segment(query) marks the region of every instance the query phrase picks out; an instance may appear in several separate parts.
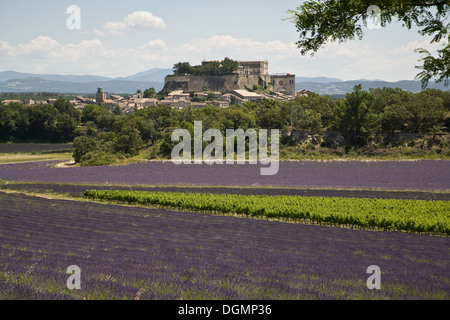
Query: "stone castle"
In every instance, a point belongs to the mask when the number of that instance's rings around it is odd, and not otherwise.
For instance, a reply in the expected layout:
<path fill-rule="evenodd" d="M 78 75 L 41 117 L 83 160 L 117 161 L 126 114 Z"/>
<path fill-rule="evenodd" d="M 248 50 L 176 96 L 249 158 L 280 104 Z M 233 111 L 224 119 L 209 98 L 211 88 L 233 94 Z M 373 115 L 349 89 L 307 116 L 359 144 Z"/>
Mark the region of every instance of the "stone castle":
<path fill-rule="evenodd" d="M 227 75 L 190 75 L 178 76 L 170 75 L 165 78 L 164 92 L 169 92 L 177 90 L 182 90 L 186 92 L 195 92 L 202 91 L 205 87 L 209 90 L 222 92 L 236 90 L 253 90 L 254 86 L 262 86 L 274 92 L 291 96 L 295 96 L 296 92 L 295 87 L 295 75 L 289 73 L 285 74 L 270 75 L 268 69 L 268 60 L 264 61 L 238 61 L 239 65 L 238 69 L 235 73 Z M 212 61 L 203 60 L 202 65 L 210 63 Z"/>

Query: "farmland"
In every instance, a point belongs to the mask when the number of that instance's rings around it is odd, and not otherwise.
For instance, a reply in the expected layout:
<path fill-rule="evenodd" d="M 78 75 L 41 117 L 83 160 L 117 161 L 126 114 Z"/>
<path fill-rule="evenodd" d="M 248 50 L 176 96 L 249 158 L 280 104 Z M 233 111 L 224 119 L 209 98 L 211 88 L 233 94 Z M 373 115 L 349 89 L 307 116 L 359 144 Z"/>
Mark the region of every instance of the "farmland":
<path fill-rule="evenodd" d="M 124 166 L 59 168 L 59 161 L 0 164 L 0 299 L 85 299 L 128 300 L 251 299 L 287 300 L 308 299 L 321 300 L 344 299 L 450 299 L 449 239 L 443 232 L 434 235 L 400 232 L 351 229 L 349 223 L 344 227 L 310 224 L 288 221 L 244 218 L 231 215 L 209 214 L 206 210 L 157 204 L 160 208 L 131 205 L 92 202 L 82 196 L 87 189 L 107 190 L 144 191 L 167 196 L 171 193 L 196 196 L 211 195 L 237 197 L 233 201 L 237 204 L 242 198 L 263 197 L 252 201 L 266 208 L 276 205 L 275 198 L 290 197 L 319 206 L 332 203 L 331 208 L 341 211 L 360 201 L 369 205 L 358 213 L 372 208 L 374 217 L 396 212 L 395 217 L 411 215 L 419 219 L 434 207 L 436 216 L 448 217 L 449 186 L 449 161 L 320 162 L 316 161 L 281 162 L 279 174 L 269 178 L 259 176 L 259 166 L 251 165 L 218 166 L 200 165 L 176 166 L 169 162 L 154 161 Z M 68 290 L 66 267 L 76 265 L 81 268 L 82 290 Z M 379 266 L 382 273 L 381 290 L 368 290 L 366 269 L 371 265 Z M 388 202 L 392 210 L 383 211 L 381 198 Z M 427 223 L 440 223 L 432 218 Z"/>
<path fill-rule="evenodd" d="M 87 189 L 95 188 L 97 190 L 127 190 L 157 192 L 194 193 L 223 194 L 258 195 L 278 196 L 282 195 L 289 196 L 316 197 L 340 197 L 355 198 L 378 199 L 400 199 L 421 200 L 450 201 L 450 193 L 442 192 L 416 191 L 403 191 L 369 190 L 322 189 L 299 188 L 281 188 L 259 187 L 245 187 L 207 186 L 203 187 L 199 186 L 154 186 L 130 185 L 94 184 L 96 185 L 64 183 L 41 183 L 25 182 L 19 183 L 9 182 L 0 184 L 0 189 L 5 189 L 16 190 L 31 193 L 45 193 L 62 194 L 74 197 L 81 197 Z"/>
<path fill-rule="evenodd" d="M 72 144 L 36 144 L 32 143 L 12 144 L 0 143 L 0 164 L 36 161 L 70 161 L 72 153 Z"/>
<path fill-rule="evenodd" d="M 0 232 L 2 241 L 0 251 L 0 299 L 135 299 L 139 292 L 139 299 L 408 299 L 449 299 L 450 283 L 448 238 L 412 234 L 356 230 L 209 215 L 73 201 L 45 199 L 18 194 L 0 194 Z M 382 290 L 368 290 L 366 286 L 366 268 L 375 263 L 382 269 Z M 66 267 L 77 264 L 81 269 L 82 289 L 71 291 L 66 288 Z"/>
<path fill-rule="evenodd" d="M 91 199 L 107 200 L 122 203 L 146 205 L 153 205 L 214 213 L 229 214 L 236 214 L 247 217 L 256 217 L 268 219 L 280 219 L 286 221 L 304 222 L 309 221 L 321 224 L 356 226 L 362 228 L 376 228 L 384 230 L 392 230 L 412 232 L 422 232 L 439 234 L 450 236 L 450 209 L 448 201 L 391 200 L 367 199 L 354 199 L 311 197 L 279 196 L 252 196 L 192 193 L 188 194 L 178 193 L 128 191 L 118 190 L 86 190 L 84 195 Z"/>
<path fill-rule="evenodd" d="M 156 185 L 213 186 L 315 188 L 344 189 L 397 190 L 442 191 L 450 190 L 449 179 L 450 161 L 421 160 L 419 161 L 281 161 L 278 174 L 274 176 L 260 176 L 260 165 L 176 165 L 169 161 L 151 161 L 123 166 L 79 167 L 53 168 L 58 162 L 47 162 L 0 165 L 0 179 L 13 181 L 88 184 Z"/>
<path fill-rule="evenodd" d="M 46 144 L 26 143 L 16 144 L 18 143 L 10 144 L 4 143 L 0 143 L 0 153 L 16 154 L 19 153 L 47 153 L 59 151 L 66 151 L 70 152 L 72 148 L 72 144 Z"/>

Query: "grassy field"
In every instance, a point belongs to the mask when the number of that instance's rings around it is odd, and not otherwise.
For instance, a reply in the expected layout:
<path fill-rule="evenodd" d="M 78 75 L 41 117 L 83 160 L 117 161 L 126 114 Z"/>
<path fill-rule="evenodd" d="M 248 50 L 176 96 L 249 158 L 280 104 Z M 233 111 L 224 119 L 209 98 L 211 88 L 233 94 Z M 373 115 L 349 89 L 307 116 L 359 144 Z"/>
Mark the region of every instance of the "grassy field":
<path fill-rule="evenodd" d="M 51 153 L 45 154 L 23 153 L 14 153 L 10 154 L 6 153 L 0 153 L 0 164 L 5 164 L 25 162 L 48 161 L 56 161 L 69 162 L 73 161 L 72 154 L 70 151 L 65 153 Z"/>
<path fill-rule="evenodd" d="M 69 162 L 73 161 L 72 154 L 72 148 L 71 144 L 40 144 L 30 143 L 16 144 L 0 143 L 0 164 L 5 164 L 26 162 L 47 161 L 54 161 Z"/>

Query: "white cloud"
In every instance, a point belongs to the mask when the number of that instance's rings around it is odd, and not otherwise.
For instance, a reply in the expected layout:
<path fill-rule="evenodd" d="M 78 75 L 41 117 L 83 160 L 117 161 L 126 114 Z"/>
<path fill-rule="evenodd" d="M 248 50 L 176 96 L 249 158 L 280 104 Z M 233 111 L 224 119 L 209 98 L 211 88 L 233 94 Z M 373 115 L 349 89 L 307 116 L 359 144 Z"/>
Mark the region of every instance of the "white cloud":
<path fill-rule="evenodd" d="M 53 50 L 57 49 L 59 46 L 58 42 L 49 37 L 44 36 L 40 36 L 25 44 L 20 44 L 16 46 L 13 46 L 6 42 L 0 40 L 0 52 L 4 52 L 9 56 L 25 56 L 31 54 L 42 56 L 47 54 Z"/>
<path fill-rule="evenodd" d="M 228 35 L 215 35 L 207 39 L 197 39 L 190 42 L 179 45 L 176 49 L 188 54 L 216 56 L 218 58 L 222 58 L 226 56 L 245 57 L 256 59 L 267 59 L 271 56 L 276 55 L 281 57 L 286 56 L 299 55 L 294 44 L 290 44 L 279 41 L 269 41 L 265 42 L 252 40 L 247 38 L 234 38 Z"/>
<path fill-rule="evenodd" d="M 148 28 L 153 28 L 158 29 L 167 27 L 163 19 L 159 17 L 154 16 L 151 12 L 145 11 L 137 11 L 130 14 L 125 17 L 120 21 L 107 22 L 104 26 L 102 30 L 95 29 L 94 32 L 98 35 L 110 34 L 116 36 L 124 36 L 125 32 L 132 30 Z"/>
<path fill-rule="evenodd" d="M 101 75 L 113 77 L 126 76 L 154 67 L 171 65 L 169 50 L 165 42 L 159 39 L 144 43 L 136 48 L 108 48 L 98 39 L 86 40 L 76 43 L 62 44 L 51 38 L 41 36 L 24 44 L 12 45 L 4 41 L 0 41 L 0 70 L 13 70 L 21 72 L 34 73 L 83 74 Z"/>
<path fill-rule="evenodd" d="M 391 50 L 389 51 L 393 54 L 407 54 L 413 52 L 414 52 L 414 50 L 418 48 L 422 48 L 427 50 L 431 52 L 435 52 L 439 49 L 442 49 L 443 45 L 448 43 L 443 39 L 442 38 L 441 42 L 435 43 L 431 43 L 431 39 L 426 39 L 422 41 L 411 41 L 406 44 Z"/>
<path fill-rule="evenodd" d="M 13 45 L 4 41 L 0 41 L 0 70 L 12 70 L 33 73 L 88 74 L 116 77 L 129 75 L 155 67 L 169 68 L 179 61 L 188 61 L 192 64 L 199 64 L 204 59 L 220 59 L 227 57 L 238 60 L 269 60 L 270 73 L 286 72 L 294 73 L 298 76 L 321 76 L 336 77 L 346 80 L 365 78 L 393 81 L 404 79 L 413 79 L 417 72 L 414 66 L 418 64 L 419 55 L 413 52 L 418 47 L 432 48 L 427 41 L 402 44 L 389 50 L 382 47 L 374 47 L 366 42 L 351 42 L 342 44 L 330 43 L 316 53 L 315 57 L 301 56 L 295 44 L 278 41 L 258 41 L 247 38 L 237 38 L 227 35 L 215 35 L 208 38 L 196 39 L 179 44 L 169 45 L 161 39 L 157 39 L 143 43 L 133 48 L 126 47 L 114 48 L 107 47 L 98 39 L 87 40 L 76 43 L 62 44 L 49 37 L 41 36 L 24 44 Z"/>

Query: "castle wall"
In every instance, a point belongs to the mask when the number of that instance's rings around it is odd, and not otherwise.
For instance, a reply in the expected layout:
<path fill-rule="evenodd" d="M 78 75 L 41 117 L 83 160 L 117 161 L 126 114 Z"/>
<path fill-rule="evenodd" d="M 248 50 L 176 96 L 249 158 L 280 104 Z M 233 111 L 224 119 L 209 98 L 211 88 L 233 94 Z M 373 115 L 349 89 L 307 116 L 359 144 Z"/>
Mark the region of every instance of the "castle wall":
<path fill-rule="evenodd" d="M 253 90 L 253 86 L 268 86 L 271 81 L 273 84 L 273 91 L 295 96 L 296 91 L 295 84 L 295 75 L 277 75 L 273 76 L 267 75 L 245 75 L 234 73 L 236 74 L 209 76 L 194 76 L 190 75 L 184 76 L 167 76 L 165 79 L 165 85 L 163 89 L 164 92 L 169 92 L 177 90 L 182 90 L 186 92 L 201 92 L 205 86 L 210 91 L 221 91 L 219 92 L 237 90 Z"/>
<path fill-rule="evenodd" d="M 165 79 L 165 85 L 163 89 L 164 92 L 168 92 L 178 90 L 182 90 L 188 92 L 195 92 L 202 91 L 204 87 L 211 91 L 229 91 L 241 89 L 253 89 L 253 85 L 265 85 L 269 82 L 267 76 L 249 75 L 244 76 L 237 74 L 232 74 L 230 75 L 204 76 L 167 76 Z"/>

